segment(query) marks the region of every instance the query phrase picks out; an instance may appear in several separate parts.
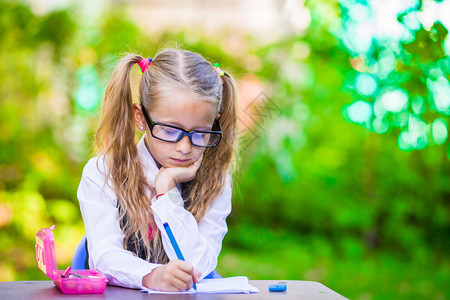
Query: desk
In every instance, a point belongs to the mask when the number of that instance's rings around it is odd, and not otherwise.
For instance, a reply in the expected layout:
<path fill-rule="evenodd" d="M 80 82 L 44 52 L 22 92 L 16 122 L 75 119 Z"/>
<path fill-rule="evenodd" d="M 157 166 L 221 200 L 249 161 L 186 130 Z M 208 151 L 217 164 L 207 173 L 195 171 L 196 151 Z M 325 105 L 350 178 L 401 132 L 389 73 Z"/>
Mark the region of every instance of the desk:
<path fill-rule="evenodd" d="M 107 286 L 104 294 L 93 294 L 73 295 L 61 293 L 54 285 L 52 281 L 24 281 L 0 282 L 0 299 L 47 299 L 51 300 L 56 299 L 122 299 L 136 300 L 143 299 L 147 300 L 156 299 L 209 299 L 218 300 L 241 299 L 315 299 L 347 299 L 319 283 L 311 281 L 284 281 L 287 285 L 287 292 L 269 292 L 268 289 L 269 284 L 274 284 L 281 281 L 269 280 L 250 280 L 250 283 L 258 288 L 261 292 L 252 294 L 201 294 L 167 295 L 153 295 L 142 293 L 138 290 L 129 289 L 112 286 Z"/>

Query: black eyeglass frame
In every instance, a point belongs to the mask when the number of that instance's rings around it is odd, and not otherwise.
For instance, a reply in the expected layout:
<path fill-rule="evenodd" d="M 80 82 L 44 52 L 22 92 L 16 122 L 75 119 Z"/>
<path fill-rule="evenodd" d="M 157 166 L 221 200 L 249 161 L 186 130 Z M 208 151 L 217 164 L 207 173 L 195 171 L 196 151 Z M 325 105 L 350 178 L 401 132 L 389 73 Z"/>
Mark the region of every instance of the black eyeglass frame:
<path fill-rule="evenodd" d="M 141 102 L 141 108 L 145 119 L 148 126 L 153 137 L 159 140 L 171 143 L 176 143 L 181 140 L 184 136 L 188 136 L 190 141 L 193 146 L 205 148 L 216 147 L 222 139 L 222 129 L 218 118 L 215 119 L 215 123 L 213 125 L 213 129 L 216 122 L 217 123 L 220 131 L 205 131 L 193 130 L 189 132 L 182 128 L 168 124 L 163 123 L 152 120 L 143 104 Z M 158 137 L 153 134 L 153 127 L 156 125 L 160 125 L 165 126 L 176 129 L 181 130 L 182 134 L 174 141 L 170 141 L 162 139 Z M 214 145 L 200 146 L 194 143 L 193 144 L 192 135 L 195 133 L 204 133 L 219 134 L 219 139 Z"/>

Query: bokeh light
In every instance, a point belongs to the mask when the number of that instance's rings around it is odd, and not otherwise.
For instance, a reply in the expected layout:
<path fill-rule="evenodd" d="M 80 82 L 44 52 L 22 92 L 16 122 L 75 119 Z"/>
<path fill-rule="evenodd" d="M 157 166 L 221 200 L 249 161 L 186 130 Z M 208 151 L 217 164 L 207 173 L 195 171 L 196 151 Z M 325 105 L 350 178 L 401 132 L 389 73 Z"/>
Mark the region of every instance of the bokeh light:
<path fill-rule="evenodd" d="M 377 89 L 377 83 L 374 77 L 369 74 L 365 73 L 361 73 L 357 75 L 356 80 L 356 88 L 358 92 L 362 95 L 367 96 L 372 96 L 375 92 Z"/>
<path fill-rule="evenodd" d="M 439 119 L 434 120 L 432 124 L 432 136 L 435 144 L 440 145 L 444 144 L 446 141 L 448 137 L 448 130 L 447 125 L 444 119 L 439 118 Z"/>
<path fill-rule="evenodd" d="M 398 134 L 398 147 L 403 150 L 420 150 L 432 145 L 441 145 L 433 142 L 431 124 L 440 118 L 435 128 L 440 133 L 442 129 L 442 117 L 450 116 L 450 85 L 449 81 L 450 67 L 449 47 L 450 1 L 421 1 L 417 0 L 399 1 L 384 1 L 370 0 L 361 2 L 341 1 L 343 16 L 341 29 L 337 35 L 354 58 L 350 65 L 356 70 L 356 74 L 347 74 L 354 77 L 354 90 L 361 96 L 366 97 L 364 106 L 359 102 L 354 102 L 344 107 L 342 111 L 347 120 L 358 124 L 377 133 Z M 372 105 L 373 115 L 367 114 Z M 433 45 L 427 49 L 425 45 Z M 366 125 L 368 120 L 372 126 Z M 392 126 L 399 129 L 392 130 Z"/>
<path fill-rule="evenodd" d="M 77 76 L 79 84 L 76 93 L 76 104 L 82 109 L 87 111 L 91 111 L 95 109 L 100 103 L 102 97 L 100 94 L 101 90 L 100 89 L 99 80 L 97 75 L 96 70 L 92 65 L 87 65 L 79 68 L 77 72 Z"/>
<path fill-rule="evenodd" d="M 381 117 L 377 117 L 373 120 L 372 127 L 373 129 L 376 133 L 383 134 L 389 131 L 390 127 L 390 123 L 387 118 Z"/>
<path fill-rule="evenodd" d="M 381 94 L 380 98 L 381 104 L 386 111 L 389 112 L 397 113 L 403 111 L 406 107 L 406 105 L 408 101 L 408 96 L 407 92 L 401 89 L 387 89 L 389 90 L 382 91 Z"/>
<path fill-rule="evenodd" d="M 442 113 L 446 115 L 450 115 L 450 84 L 447 78 L 443 76 L 441 69 L 434 69 L 430 71 L 431 76 L 427 80 L 427 86 L 431 93 L 434 101 L 434 105 L 435 109 Z"/>
<path fill-rule="evenodd" d="M 372 116 L 372 106 L 367 102 L 362 100 L 358 100 L 351 104 L 345 108 L 346 112 L 346 116 L 353 122 L 360 124 L 364 124 L 368 122 Z"/>

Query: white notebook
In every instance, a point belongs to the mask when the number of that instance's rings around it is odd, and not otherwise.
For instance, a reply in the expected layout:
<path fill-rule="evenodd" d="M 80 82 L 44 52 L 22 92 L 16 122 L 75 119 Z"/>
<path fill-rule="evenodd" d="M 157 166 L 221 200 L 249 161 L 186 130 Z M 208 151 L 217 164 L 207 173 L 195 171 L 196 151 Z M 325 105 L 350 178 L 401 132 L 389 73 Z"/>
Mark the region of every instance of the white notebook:
<path fill-rule="evenodd" d="M 244 276 L 238 276 L 234 277 L 223 278 L 213 279 L 204 279 L 197 284 L 197 290 L 191 289 L 187 291 L 177 292 L 165 292 L 148 289 L 141 290 L 141 292 L 152 294 L 180 294 L 203 293 L 225 294 L 244 293 L 255 293 L 259 292 L 258 288 L 250 285 L 248 278 Z"/>

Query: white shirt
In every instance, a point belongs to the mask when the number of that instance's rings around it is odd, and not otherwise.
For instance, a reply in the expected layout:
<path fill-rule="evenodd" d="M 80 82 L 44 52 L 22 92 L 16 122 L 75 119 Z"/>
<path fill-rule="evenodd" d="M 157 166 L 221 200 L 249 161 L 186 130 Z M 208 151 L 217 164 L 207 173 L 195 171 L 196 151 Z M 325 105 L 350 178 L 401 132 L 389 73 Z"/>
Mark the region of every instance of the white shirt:
<path fill-rule="evenodd" d="M 138 289 L 144 288 L 142 284 L 142 278 L 161 264 L 149 263 L 123 248 L 124 234 L 120 227 L 118 217 L 117 198 L 114 192 L 105 182 L 105 170 L 103 164 L 103 156 L 98 156 L 90 159 L 84 167 L 77 194 L 84 223 L 88 242 L 89 262 L 90 268 L 100 271 L 106 276 L 109 284 Z M 202 274 L 201 279 L 216 268 L 219 254 L 221 250 L 223 238 L 227 232 L 226 217 L 231 213 L 231 179 L 227 173 L 224 189 L 214 201 L 202 220 L 198 224 L 192 214 L 183 208 L 183 200 L 178 186 L 160 197 L 151 199 L 151 207 L 158 227 L 161 233 L 163 246 L 170 260 L 178 259 L 172 247 L 162 224 L 168 222 L 178 243 L 185 260 L 189 262 Z M 159 169 L 144 143 L 145 134 L 137 145 L 139 159 L 143 167 L 144 173 L 149 183 L 153 185 Z M 100 172 L 96 167 L 97 159 Z"/>

